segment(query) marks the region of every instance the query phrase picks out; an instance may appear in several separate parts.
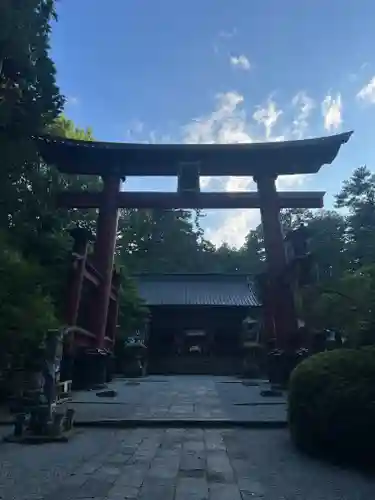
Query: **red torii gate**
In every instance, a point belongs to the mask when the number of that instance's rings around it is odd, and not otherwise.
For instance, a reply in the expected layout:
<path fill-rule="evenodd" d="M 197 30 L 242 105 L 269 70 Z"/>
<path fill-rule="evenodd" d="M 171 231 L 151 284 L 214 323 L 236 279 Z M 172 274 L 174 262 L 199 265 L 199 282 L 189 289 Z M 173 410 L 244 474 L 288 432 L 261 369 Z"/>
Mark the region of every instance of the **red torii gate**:
<path fill-rule="evenodd" d="M 94 256 L 96 267 L 102 278 L 96 304 L 92 306 L 95 319 L 93 326 L 98 348 L 103 346 L 107 319 L 118 219 L 118 208 L 165 208 L 197 209 L 260 208 L 268 267 L 268 326 L 273 329 L 279 347 L 287 347 L 290 336 L 297 330 L 297 322 L 292 291 L 288 283 L 280 279 L 286 265 L 283 236 L 279 218 L 280 208 L 322 208 L 324 192 L 277 192 L 275 182 L 278 175 L 310 174 L 318 172 L 322 165 L 332 163 L 342 145 L 348 141 L 352 132 L 312 139 L 271 143 L 190 145 L 180 144 L 161 145 L 124 143 L 90 142 L 60 138 L 46 135 L 36 138 L 41 155 L 47 163 L 55 165 L 61 173 L 102 176 L 104 189 L 100 193 L 86 192 L 66 192 L 59 195 L 58 206 L 81 208 L 99 208 Z M 177 176 L 191 187 L 185 190 L 181 181 L 179 192 L 120 192 L 121 181 L 130 176 Z M 239 193 L 199 193 L 199 176 L 251 176 L 257 184 L 257 192 Z"/>

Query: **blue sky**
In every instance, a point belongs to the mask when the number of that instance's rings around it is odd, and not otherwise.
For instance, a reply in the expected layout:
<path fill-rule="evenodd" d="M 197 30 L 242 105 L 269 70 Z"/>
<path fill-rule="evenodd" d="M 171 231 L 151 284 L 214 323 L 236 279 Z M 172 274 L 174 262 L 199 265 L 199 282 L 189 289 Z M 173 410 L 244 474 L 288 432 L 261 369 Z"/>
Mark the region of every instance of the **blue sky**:
<path fill-rule="evenodd" d="M 316 177 L 279 179 L 281 189 L 308 189 L 327 190 L 325 205 L 330 208 L 343 180 L 349 177 L 355 167 L 366 163 L 371 170 L 375 164 L 374 142 L 375 108 L 375 32 L 373 24 L 375 4 L 372 0 L 343 1 L 251 0 L 59 0 L 58 5 L 59 22 L 53 27 L 52 54 L 57 66 L 59 84 L 67 99 L 65 113 L 81 127 L 91 126 L 97 140 L 145 142 L 242 142 L 295 139 L 354 130 L 354 135 L 331 166 L 325 166 Z M 248 230 L 259 222 L 259 212 L 247 210 L 209 212 L 205 220 L 206 235 L 215 243 L 224 241 L 239 247 Z M 203 179 L 204 189 L 219 190 L 255 189 L 249 178 Z M 173 190 L 177 182 L 170 179 L 136 179 L 127 182 L 126 189 Z"/>

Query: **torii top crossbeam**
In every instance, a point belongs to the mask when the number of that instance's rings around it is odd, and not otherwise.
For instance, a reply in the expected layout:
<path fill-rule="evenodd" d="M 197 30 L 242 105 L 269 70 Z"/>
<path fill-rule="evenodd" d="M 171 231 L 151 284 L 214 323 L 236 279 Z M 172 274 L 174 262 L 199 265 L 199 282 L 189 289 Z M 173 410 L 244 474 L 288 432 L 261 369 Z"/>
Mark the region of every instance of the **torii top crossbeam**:
<path fill-rule="evenodd" d="M 37 137 L 38 147 L 46 162 L 55 165 L 63 173 L 98 175 L 115 173 L 121 176 L 178 176 L 180 164 L 189 163 L 198 164 L 200 176 L 254 176 L 266 174 L 285 175 L 317 173 L 322 165 L 332 163 L 342 145 L 348 141 L 352 132 L 325 137 L 292 141 L 243 144 L 153 144 L 118 143 L 75 140 L 46 135 Z"/>

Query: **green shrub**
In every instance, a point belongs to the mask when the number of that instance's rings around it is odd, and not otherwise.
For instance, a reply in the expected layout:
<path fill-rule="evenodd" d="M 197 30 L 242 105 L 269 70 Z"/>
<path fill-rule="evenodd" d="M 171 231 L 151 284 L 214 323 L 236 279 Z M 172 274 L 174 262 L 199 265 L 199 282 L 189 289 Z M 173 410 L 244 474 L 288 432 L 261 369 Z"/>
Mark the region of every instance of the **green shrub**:
<path fill-rule="evenodd" d="M 315 355 L 302 362 L 293 372 L 290 380 L 289 397 L 289 423 L 292 438 L 299 448 L 312 452 L 323 452 L 344 460 L 366 460 L 374 456 L 375 442 L 375 348 L 355 349 L 340 349 Z"/>
<path fill-rule="evenodd" d="M 56 327 L 58 325 L 54 309 L 51 299 L 44 291 L 42 286 L 44 277 L 41 267 L 25 260 L 19 252 L 12 247 L 0 232 L 0 369 L 9 363 L 9 358 L 14 362 L 15 357 L 26 355 L 37 344 L 48 329 Z"/>

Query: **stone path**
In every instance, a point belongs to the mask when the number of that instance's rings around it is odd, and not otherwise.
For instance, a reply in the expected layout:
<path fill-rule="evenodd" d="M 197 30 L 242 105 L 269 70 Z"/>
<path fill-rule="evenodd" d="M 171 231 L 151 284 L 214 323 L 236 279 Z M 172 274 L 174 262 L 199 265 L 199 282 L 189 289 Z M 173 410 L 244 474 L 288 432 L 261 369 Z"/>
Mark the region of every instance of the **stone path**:
<path fill-rule="evenodd" d="M 286 409 L 285 398 L 266 398 L 261 396 L 261 391 L 269 387 L 266 382 L 261 382 L 256 386 L 244 385 L 241 380 L 229 377 L 195 376 L 157 376 L 141 379 L 122 379 L 112 382 L 108 387 L 117 391 L 117 396 L 113 398 L 101 398 L 96 395 L 96 391 L 79 392 L 74 395 L 73 407 L 76 411 L 76 421 L 92 421 L 106 419 L 152 420 L 166 419 L 173 420 L 230 421 L 254 421 L 281 422 L 286 421 Z"/>
<path fill-rule="evenodd" d="M 79 431 L 68 444 L 51 444 L 39 446 L 0 444 L 0 499 L 13 500 L 122 500 L 126 499 L 149 500 L 369 500 L 374 496 L 375 481 L 352 471 L 344 470 L 300 456 L 291 446 L 287 430 L 237 430 L 172 429 L 90 430 Z"/>

